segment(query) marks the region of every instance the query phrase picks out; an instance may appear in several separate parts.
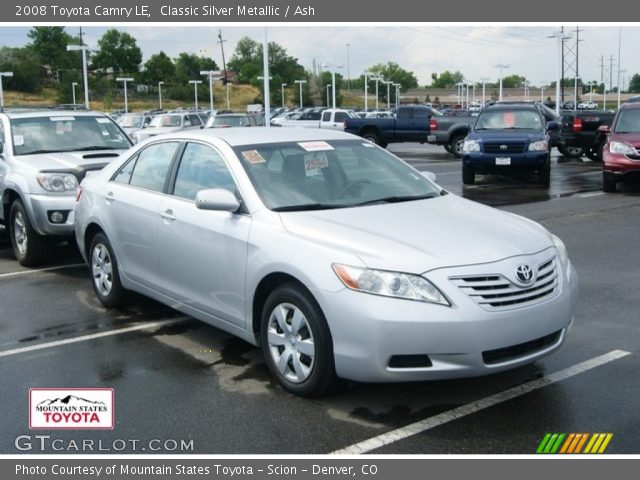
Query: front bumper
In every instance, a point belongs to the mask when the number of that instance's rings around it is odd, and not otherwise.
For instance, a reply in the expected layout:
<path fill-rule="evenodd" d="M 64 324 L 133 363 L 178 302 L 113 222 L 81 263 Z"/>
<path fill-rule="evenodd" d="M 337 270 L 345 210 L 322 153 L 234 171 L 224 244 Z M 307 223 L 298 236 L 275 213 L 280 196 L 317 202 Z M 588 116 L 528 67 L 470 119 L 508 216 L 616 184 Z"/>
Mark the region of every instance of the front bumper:
<path fill-rule="evenodd" d="M 41 235 L 58 236 L 70 236 L 74 234 L 75 206 L 75 195 L 51 195 L 33 194 L 28 196 L 28 200 L 25 205 L 33 228 Z M 65 217 L 63 222 L 59 223 L 55 223 L 50 220 L 50 212 L 62 212 Z"/>
<path fill-rule="evenodd" d="M 606 145 L 603 151 L 603 170 L 614 175 L 619 181 L 630 179 L 640 179 L 640 161 L 627 158 L 625 155 L 619 154 L 612 154 Z"/>
<path fill-rule="evenodd" d="M 571 264 L 562 274 L 557 295 L 533 305 L 499 311 L 486 311 L 449 281 L 450 272 L 436 271 L 427 275 L 452 301 L 453 307 L 389 298 L 361 293 L 346 289 L 338 292 L 323 292 L 319 299 L 333 336 L 335 365 L 338 376 L 355 381 L 376 382 L 415 381 L 479 376 L 514 368 L 537 360 L 557 350 L 563 343 L 573 318 L 577 294 L 577 275 Z M 501 351 L 544 338 L 551 338 L 551 342 L 527 350 L 498 361 L 485 361 L 484 353 Z M 396 368 L 389 367 L 391 358 L 404 355 L 429 356 L 431 366 Z"/>
<path fill-rule="evenodd" d="M 522 169 L 523 170 L 534 170 L 544 167 L 549 157 L 548 151 L 529 152 L 516 154 L 494 154 L 480 153 L 464 154 L 462 158 L 464 164 L 470 167 L 476 168 L 487 171 L 514 170 Z M 509 165 L 504 165 L 497 164 L 499 158 L 509 158 Z"/>

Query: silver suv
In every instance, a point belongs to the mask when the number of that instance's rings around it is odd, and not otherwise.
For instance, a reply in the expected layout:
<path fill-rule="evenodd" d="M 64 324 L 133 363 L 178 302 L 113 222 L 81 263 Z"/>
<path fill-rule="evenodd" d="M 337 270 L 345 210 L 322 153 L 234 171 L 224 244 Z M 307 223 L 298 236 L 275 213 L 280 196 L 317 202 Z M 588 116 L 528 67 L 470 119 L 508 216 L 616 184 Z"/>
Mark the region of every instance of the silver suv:
<path fill-rule="evenodd" d="M 2 203 L 0 218 L 9 234 L 16 259 L 24 266 L 36 266 L 46 259 L 50 237 L 71 237 L 74 231 L 74 202 L 77 186 L 87 172 L 100 169 L 133 144 L 126 134 L 108 117 L 103 114 L 88 111 L 40 110 L 17 109 L 0 112 L 0 196 Z"/>

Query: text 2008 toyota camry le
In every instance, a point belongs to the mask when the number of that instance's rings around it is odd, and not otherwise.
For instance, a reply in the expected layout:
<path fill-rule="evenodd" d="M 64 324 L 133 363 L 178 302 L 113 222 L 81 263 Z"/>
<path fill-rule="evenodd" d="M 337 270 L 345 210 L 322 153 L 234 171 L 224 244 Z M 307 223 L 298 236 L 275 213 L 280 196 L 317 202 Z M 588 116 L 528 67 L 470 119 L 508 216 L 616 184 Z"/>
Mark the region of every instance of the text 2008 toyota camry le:
<path fill-rule="evenodd" d="M 96 175 L 83 180 L 76 208 L 76 235 L 79 246 L 90 266 L 95 293 L 108 308 L 122 304 L 129 290 L 142 293 L 262 347 L 270 370 L 287 390 L 300 395 L 319 395 L 334 386 L 339 378 L 368 382 L 409 381 L 481 375 L 516 367 L 539 359 L 561 347 L 571 323 L 576 300 L 577 277 L 561 240 L 533 221 L 459 198 L 447 192 L 390 153 L 370 143 L 344 133 L 309 129 L 254 129 L 184 132 L 157 137 L 137 146 Z"/>

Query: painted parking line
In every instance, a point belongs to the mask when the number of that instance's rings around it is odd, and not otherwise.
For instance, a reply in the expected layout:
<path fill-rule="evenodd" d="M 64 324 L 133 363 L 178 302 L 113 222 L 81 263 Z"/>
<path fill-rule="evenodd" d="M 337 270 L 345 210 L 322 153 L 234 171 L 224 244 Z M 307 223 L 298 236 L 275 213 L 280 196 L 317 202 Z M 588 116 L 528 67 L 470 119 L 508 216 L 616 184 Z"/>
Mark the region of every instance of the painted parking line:
<path fill-rule="evenodd" d="M 520 385 L 434 416 L 371 438 L 336 451 L 331 454 L 350 455 L 363 454 L 448 423 L 497 405 L 539 389 L 553 384 L 627 356 L 630 352 L 619 350 L 615 350 L 608 353 L 577 364 L 536 380 Z"/>
<path fill-rule="evenodd" d="M 580 195 L 581 198 L 585 198 L 597 196 L 603 195 L 606 193 L 602 192 L 596 192 L 592 193 L 584 194 Z"/>
<path fill-rule="evenodd" d="M 0 278 L 6 278 L 31 274 L 54 271 L 63 269 L 72 268 L 76 268 L 81 267 L 87 265 L 84 263 L 79 263 L 77 264 L 63 265 L 38 269 L 22 270 L 20 271 L 4 273 L 0 274 Z"/>
<path fill-rule="evenodd" d="M 61 340 L 34 345 L 19 348 L 0 352 L 0 357 L 5 357 L 35 351 L 53 348 L 59 346 L 83 342 L 96 339 L 128 333 L 136 331 L 163 327 L 184 321 L 190 318 L 186 316 L 176 318 L 152 322 L 143 323 L 128 327 L 112 330 L 91 334 Z"/>

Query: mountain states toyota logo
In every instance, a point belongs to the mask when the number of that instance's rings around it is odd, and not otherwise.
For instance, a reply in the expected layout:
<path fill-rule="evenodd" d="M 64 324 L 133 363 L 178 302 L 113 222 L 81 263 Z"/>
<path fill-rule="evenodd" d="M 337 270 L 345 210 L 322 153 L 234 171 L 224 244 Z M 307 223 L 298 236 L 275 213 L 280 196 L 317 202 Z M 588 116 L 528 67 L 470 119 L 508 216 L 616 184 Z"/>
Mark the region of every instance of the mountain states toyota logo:
<path fill-rule="evenodd" d="M 45 429 L 49 430 L 60 429 L 114 429 L 114 390 L 110 388 L 68 388 L 64 389 L 50 388 L 30 388 L 29 393 L 29 423 L 30 429 Z"/>

